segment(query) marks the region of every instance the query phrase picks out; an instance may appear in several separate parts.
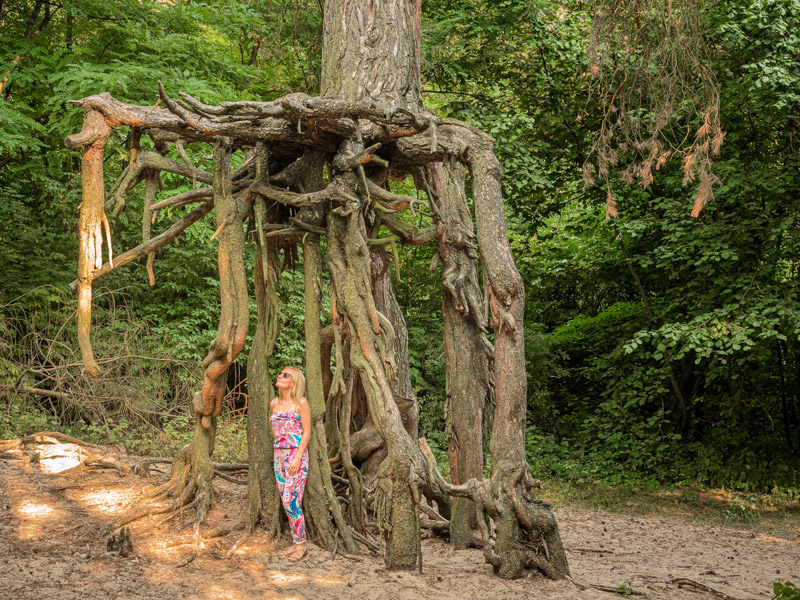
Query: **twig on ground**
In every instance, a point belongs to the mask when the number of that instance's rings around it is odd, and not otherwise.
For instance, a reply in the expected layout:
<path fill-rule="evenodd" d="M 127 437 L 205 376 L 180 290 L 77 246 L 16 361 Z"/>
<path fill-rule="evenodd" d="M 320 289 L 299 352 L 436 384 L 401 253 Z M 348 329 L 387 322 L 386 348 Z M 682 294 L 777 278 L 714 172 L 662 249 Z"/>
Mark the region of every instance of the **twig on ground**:
<path fill-rule="evenodd" d="M 193 549 L 188 557 L 176 565 L 175 568 L 181 568 L 185 567 L 189 564 L 196 559 L 198 554 L 197 551 Z"/>
<path fill-rule="evenodd" d="M 570 577 L 565 577 L 568 580 L 581 590 L 590 589 L 594 589 L 605 592 L 619 594 L 625 596 L 631 596 L 648 597 L 648 593 L 633 590 L 629 585 L 621 585 L 617 587 L 606 586 L 597 584 L 586 584 L 578 582 Z"/>
<path fill-rule="evenodd" d="M 726 600 L 739 600 L 739 599 L 724 593 L 709 586 L 693 580 L 685 578 L 675 578 L 670 580 L 666 580 L 665 583 L 678 585 L 679 588 L 683 586 L 693 587 L 710 593 L 719 598 Z"/>

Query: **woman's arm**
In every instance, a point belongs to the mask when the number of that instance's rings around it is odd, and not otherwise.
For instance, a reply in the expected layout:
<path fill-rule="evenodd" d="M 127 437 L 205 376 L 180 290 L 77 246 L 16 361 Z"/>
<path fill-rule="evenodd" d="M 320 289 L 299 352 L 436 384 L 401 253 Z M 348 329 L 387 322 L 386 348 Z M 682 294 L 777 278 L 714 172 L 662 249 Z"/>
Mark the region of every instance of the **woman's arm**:
<path fill-rule="evenodd" d="M 298 407 L 302 425 L 303 435 L 300 443 L 289 466 L 288 470 L 290 475 L 294 475 L 298 470 L 302 461 L 302 456 L 306 449 L 310 439 L 311 427 L 311 417 L 309 404 L 305 398 L 301 398 L 298 402 Z"/>

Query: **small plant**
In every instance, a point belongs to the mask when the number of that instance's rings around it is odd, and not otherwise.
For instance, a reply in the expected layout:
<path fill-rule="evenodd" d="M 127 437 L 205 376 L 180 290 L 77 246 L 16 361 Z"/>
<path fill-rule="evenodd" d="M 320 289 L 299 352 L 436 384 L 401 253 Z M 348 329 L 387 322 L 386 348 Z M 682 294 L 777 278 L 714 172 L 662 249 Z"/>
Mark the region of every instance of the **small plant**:
<path fill-rule="evenodd" d="M 774 594 L 771 600 L 800 600 L 800 589 L 790 582 L 783 583 L 780 580 L 773 585 L 773 590 Z"/>
<path fill-rule="evenodd" d="M 633 592 L 632 581 L 628 580 L 618 586 L 618 591 L 623 597 L 628 598 L 632 596 Z"/>
<path fill-rule="evenodd" d="M 756 496 L 751 495 L 746 497 L 740 496 L 734 496 L 729 506 L 725 508 L 724 513 L 726 519 L 736 519 L 745 522 L 758 519 L 759 517 L 758 500 Z"/>

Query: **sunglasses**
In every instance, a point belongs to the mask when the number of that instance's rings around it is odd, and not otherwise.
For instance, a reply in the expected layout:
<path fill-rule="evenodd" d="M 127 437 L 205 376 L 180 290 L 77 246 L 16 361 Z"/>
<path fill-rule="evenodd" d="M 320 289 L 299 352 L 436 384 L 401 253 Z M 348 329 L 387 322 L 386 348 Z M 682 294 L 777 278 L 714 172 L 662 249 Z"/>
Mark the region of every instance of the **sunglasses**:
<path fill-rule="evenodd" d="M 291 374 L 287 372 L 283 372 L 278 375 L 279 378 L 283 378 L 286 379 L 291 377 Z"/>

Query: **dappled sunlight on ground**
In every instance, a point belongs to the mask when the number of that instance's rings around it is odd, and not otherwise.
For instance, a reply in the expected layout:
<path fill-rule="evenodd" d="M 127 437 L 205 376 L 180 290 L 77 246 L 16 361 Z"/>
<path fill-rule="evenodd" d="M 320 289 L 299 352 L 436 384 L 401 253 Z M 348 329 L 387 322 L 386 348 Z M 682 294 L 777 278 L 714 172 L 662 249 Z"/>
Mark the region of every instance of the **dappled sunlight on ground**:
<path fill-rule="evenodd" d="M 332 587 L 345 585 L 346 582 L 343 581 L 341 577 L 336 576 L 332 575 L 316 575 L 311 579 L 312 583 L 319 585 L 323 587 Z"/>
<path fill-rule="evenodd" d="M 307 576 L 301 573 L 295 574 L 288 574 L 278 571 L 265 571 L 264 576 L 268 578 L 274 585 L 289 585 L 301 583 L 307 580 Z"/>
<path fill-rule="evenodd" d="M 79 446 L 72 444 L 58 444 L 51 447 L 47 446 L 42 447 L 39 451 L 40 459 L 40 469 L 47 474 L 57 474 L 79 465 L 84 458 L 82 450 Z"/>
<path fill-rule="evenodd" d="M 481 600 L 488 598 L 536 600 L 605 600 L 609 594 L 539 577 L 506 582 L 494 576 L 480 549 L 452 552 L 442 539 L 423 540 L 424 572 L 387 572 L 380 558 L 364 554 L 343 559 L 311 543 L 306 558 L 295 564 L 278 555 L 290 542 L 286 537 L 273 542 L 261 528 L 245 538 L 240 531 L 224 537 L 205 539 L 201 536 L 215 528 L 229 528 L 236 524 L 246 505 L 247 487 L 216 480 L 214 484 L 219 500 L 196 538 L 192 510 L 154 515 L 128 524 L 133 551 L 125 554 L 107 544 L 108 534 L 102 533 L 137 499 L 167 480 L 165 473 L 148 480 L 124 471 L 83 467 L 71 470 L 84 456 L 64 445 L 32 446 L 21 460 L 0 460 L 0 553 L 5 563 L 0 572 L 0 596 L 21 600 L 113 598 L 211 600 Z M 564 508 L 559 500 L 555 509 L 574 579 L 587 584 L 602 583 L 615 588 L 624 583 L 656 600 L 685 600 L 690 593 L 675 583 L 680 577 L 696 581 L 736 598 L 770 600 L 772 583 L 778 579 L 800 582 L 800 537 L 790 528 L 772 530 L 760 527 L 774 504 L 721 490 L 619 491 L 613 507 L 632 512 L 649 506 L 651 517 L 607 513 L 586 490 L 569 488 L 574 497 L 591 503 L 591 510 Z M 737 499 L 748 503 L 738 512 L 751 519 L 746 530 L 698 522 L 698 515 L 717 514 L 737 505 Z M 134 467 L 139 458 L 108 450 L 112 460 Z M 690 523 L 668 520 L 685 511 Z M 798 511 L 783 509 L 789 517 Z"/>
<path fill-rule="evenodd" d="M 51 528 L 53 524 L 57 523 L 66 518 L 66 513 L 50 503 L 38 501 L 23 500 L 13 507 L 12 512 L 19 518 L 18 535 L 21 539 L 30 539 L 39 537 L 43 532 L 45 528 Z"/>
<path fill-rule="evenodd" d="M 93 489 L 81 492 L 75 492 L 71 495 L 72 499 L 81 505 L 91 516 L 114 516 L 122 512 L 123 509 L 140 494 L 134 489 L 103 489 L 95 490 Z"/>

